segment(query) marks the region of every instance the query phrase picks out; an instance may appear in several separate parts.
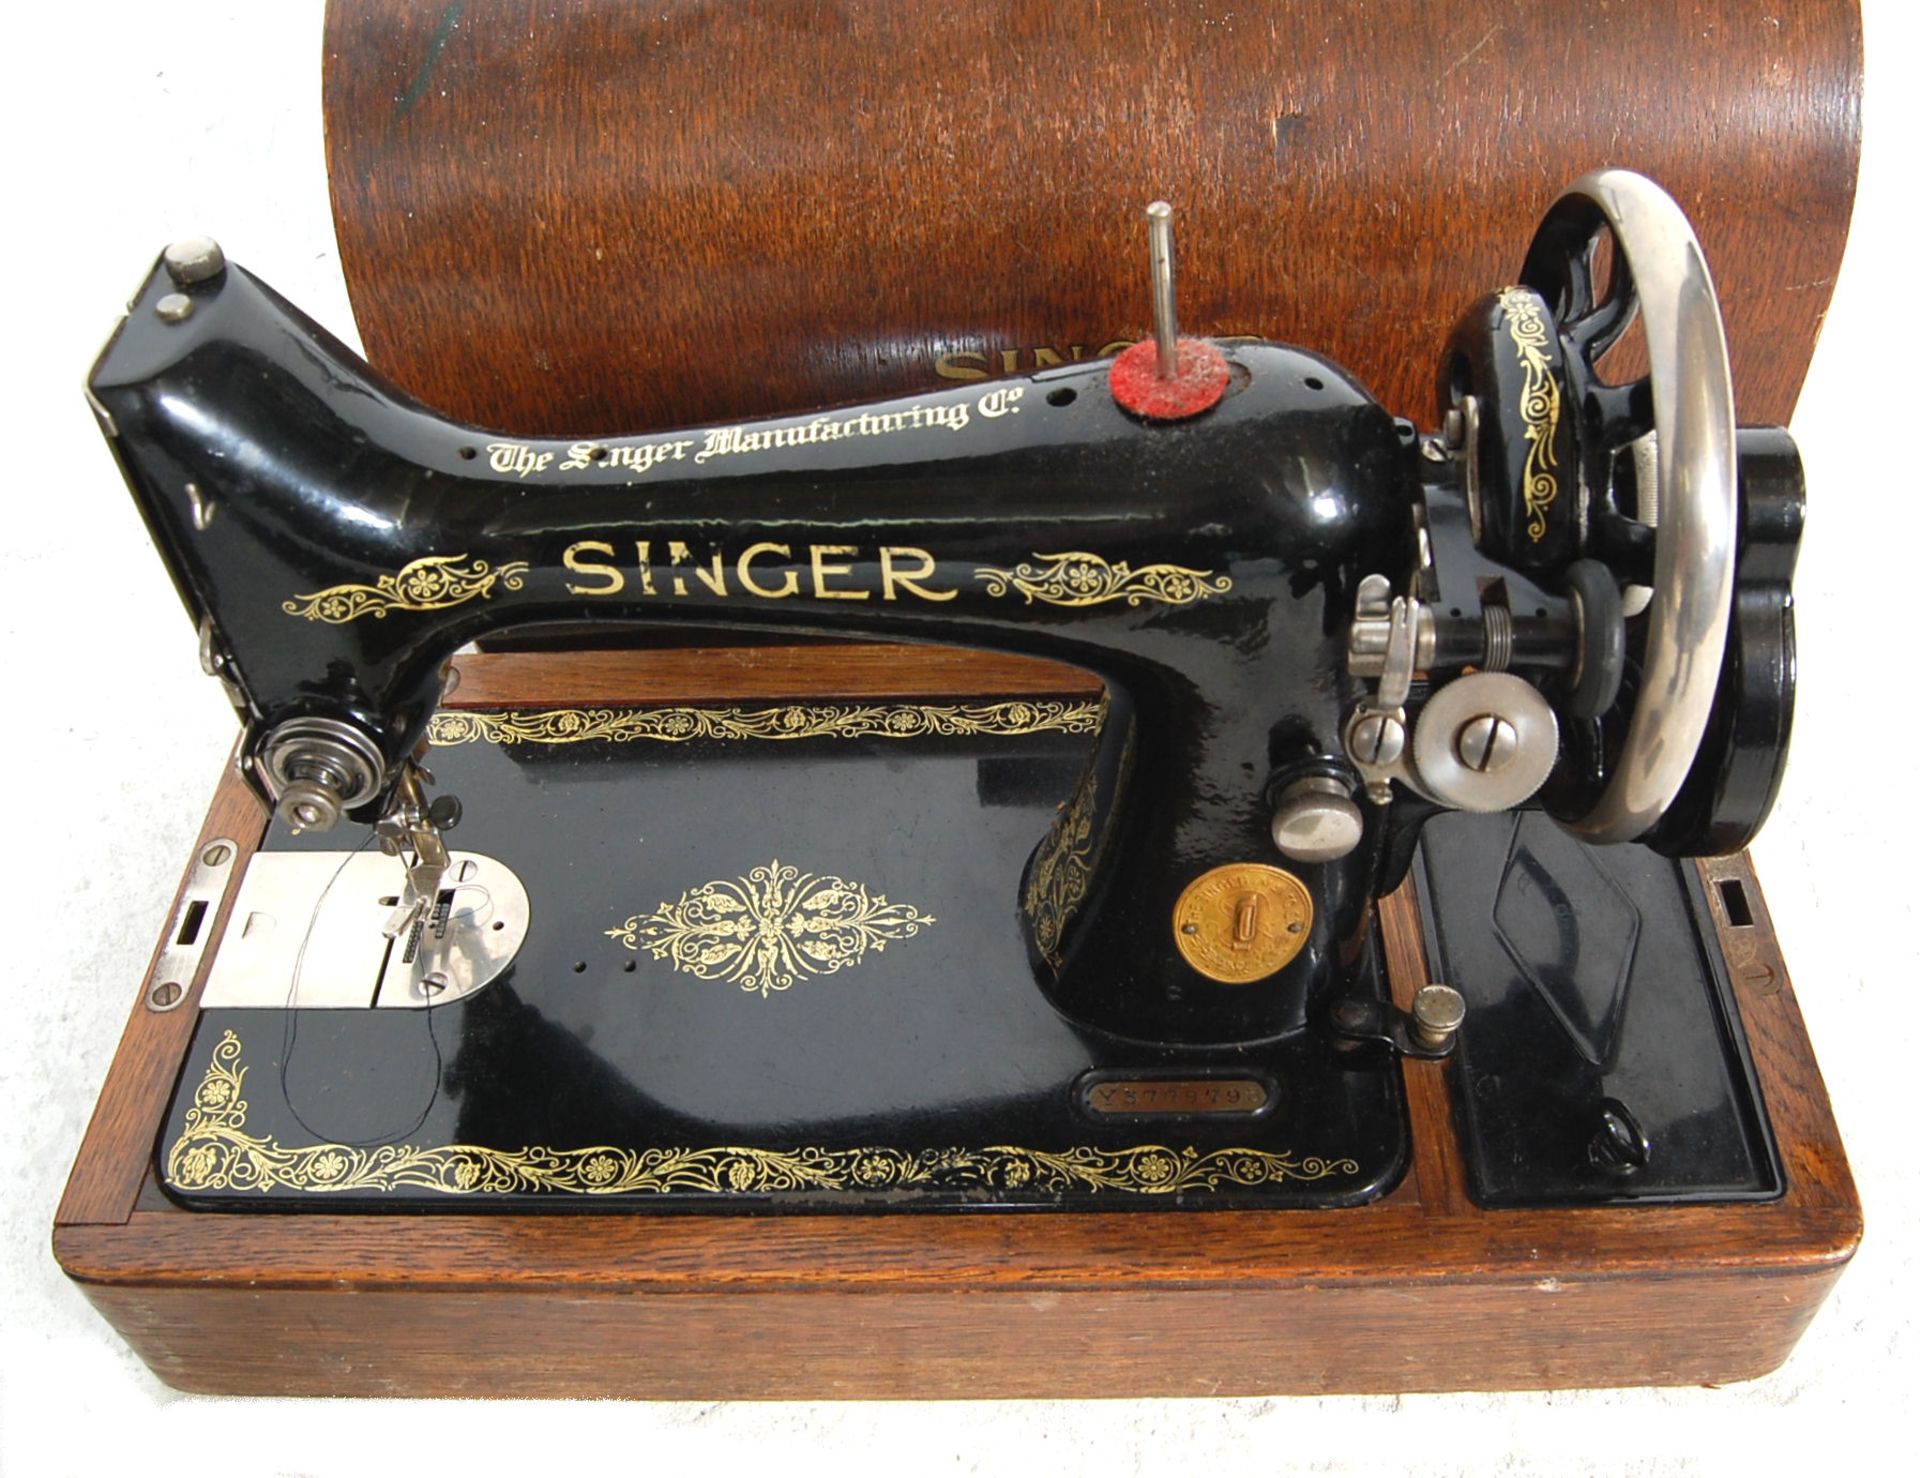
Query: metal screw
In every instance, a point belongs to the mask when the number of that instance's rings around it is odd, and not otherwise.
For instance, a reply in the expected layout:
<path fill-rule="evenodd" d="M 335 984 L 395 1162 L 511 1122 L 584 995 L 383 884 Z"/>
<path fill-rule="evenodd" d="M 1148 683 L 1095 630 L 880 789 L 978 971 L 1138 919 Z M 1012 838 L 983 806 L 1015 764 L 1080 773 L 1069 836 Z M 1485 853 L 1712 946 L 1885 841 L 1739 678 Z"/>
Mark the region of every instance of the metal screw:
<path fill-rule="evenodd" d="M 1425 986 L 1415 994 L 1412 1006 L 1412 1017 L 1415 1035 L 1422 1045 L 1437 1050 L 1449 1044 L 1464 1020 L 1466 1009 L 1464 999 L 1458 991 L 1447 985 L 1435 983 Z"/>
<path fill-rule="evenodd" d="M 1365 1003 L 1348 997 L 1335 1003 L 1332 1014 L 1334 1023 L 1338 1030 L 1354 1032 L 1366 1029 L 1371 1024 L 1372 1014 Z"/>
<path fill-rule="evenodd" d="M 1508 765 L 1518 752 L 1518 738 L 1514 725 L 1503 716 L 1495 714 L 1481 714 L 1465 722 L 1456 734 L 1455 749 L 1461 762 L 1467 769 L 1480 773 L 1494 773 Z"/>
<path fill-rule="evenodd" d="M 233 854 L 233 849 L 225 842 L 216 842 L 204 850 L 201 860 L 204 865 L 210 867 L 218 867 L 227 862 Z"/>
<path fill-rule="evenodd" d="M 1406 728 L 1400 720 L 1388 714 L 1374 713 L 1362 717 L 1350 731 L 1349 750 L 1354 762 L 1365 765 L 1390 765 L 1396 762 L 1405 750 Z"/>
<path fill-rule="evenodd" d="M 1606 1173 L 1623 1178 L 1635 1174 L 1650 1162 L 1651 1150 L 1648 1140 L 1630 1110 L 1616 1099 L 1603 1100 L 1596 1131 L 1588 1143 L 1588 1157 L 1591 1164 Z"/>
<path fill-rule="evenodd" d="M 204 675 L 216 676 L 224 665 L 224 659 L 214 645 L 214 632 L 210 616 L 202 617 L 198 630 L 198 646 L 200 664 Z"/>
<path fill-rule="evenodd" d="M 428 974 L 420 981 L 421 992 L 429 997 L 438 995 L 446 990 L 449 982 L 445 974 L 437 971 Z"/>
<path fill-rule="evenodd" d="M 226 265 L 224 254 L 218 243 L 209 237 L 199 236 L 176 242 L 168 246 L 163 254 L 164 265 L 174 283 L 182 287 L 210 280 L 224 272 Z"/>
<path fill-rule="evenodd" d="M 149 1002 L 155 1010 L 167 1010 L 178 1004 L 184 994 L 183 987 L 176 981 L 167 981 L 156 984 L 149 993 Z"/>
<path fill-rule="evenodd" d="M 181 293 L 171 293 L 162 297 L 155 305 L 156 315 L 162 320 L 169 323 L 180 323 L 190 317 L 194 310 L 193 300 Z"/>

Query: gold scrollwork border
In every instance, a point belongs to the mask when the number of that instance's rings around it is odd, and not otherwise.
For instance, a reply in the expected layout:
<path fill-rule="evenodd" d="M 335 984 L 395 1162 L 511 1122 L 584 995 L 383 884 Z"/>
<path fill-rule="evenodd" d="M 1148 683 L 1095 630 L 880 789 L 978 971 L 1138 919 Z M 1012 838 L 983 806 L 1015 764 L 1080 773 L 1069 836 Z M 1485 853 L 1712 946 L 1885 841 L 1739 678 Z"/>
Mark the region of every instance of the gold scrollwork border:
<path fill-rule="evenodd" d="M 1017 589 L 1029 605 L 1036 600 L 1061 607 L 1088 607 L 1120 599 L 1135 607 L 1144 601 L 1181 606 L 1231 591 L 1231 577 L 1177 565 L 1157 563 L 1134 569 L 1125 561 L 1115 563 L 1084 550 L 1055 554 L 1038 554 L 1011 569 L 980 567 L 974 575 L 986 583 L 989 596 L 1002 597 Z"/>
<path fill-rule="evenodd" d="M 1036 850 L 1029 870 L 1023 903 L 1040 956 L 1057 969 L 1062 959 L 1060 944 L 1068 924 L 1084 901 L 1092 879 L 1093 841 L 1098 783 L 1095 768 L 1090 764 L 1073 796 L 1055 818 L 1048 835 Z"/>
<path fill-rule="evenodd" d="M 1241 1148 L 1203 1150 L 1146 1144 L 1111 1150 L 1080 1146 L 1050 1152 L 1010 1146 L 906 1150 L 884 1147 L 776 1150 L 742 1147 L 628 1149 L 614 1146 L 506 1151 L 472 1145 L 363 1147 L 332 1144 L 293 1147 L 247 1132 L 242 1043 L 230 1029 L 218 1043 L 164 1164 L 167 1183 L 184 1192 L 388 1192 L 406 1188 L 457 1195 L 513 1194 L 612 1195 L 631 1193 L 771 1194 L 828 1191 L 879 1191 L 897 1188 L 989 1188 L 1030 1193 L 1071 1191 L 1146 1197 L 1329 1179 L 1358 1173 L 1357 1161 Z"/>
<path fill-rule="evenodd" d="M 420 612 L 452 607 L 477 598 L 490 598 L 496 585 L 507 590 L 519 590 L 529 565 L 522 560 L 495 566 L 482 559 L 463 565 L 464 555 L 436 555 L 414 560 L 396 573 L 379 576 L 374 585 L 348 583 L 297 596 L 281 605 L 285 614 L 340 625 L 367 615 L 382 619 L 391 611 Z"/>
<path fill-rule="evenodd" d="M 651 741 L 674 743 L 696 740 L 791 740 L 821 738 L 1003 737 L 1042 733 L 1097 734 L 1104 711 L 1103 701 L 1011 700 L 973 705 L 876 704 L 792 704 L 753 709 L 680 706 L 669 707 L 483 711 L 446 709 L 435 714 L 429 729 L 429 741 L 439 748 L 484 741 L 502 745 Z"/>
<path fill-rule="evenodd" d="M 1501 292 L 1499 302 L 1505 313 L 1505 328 L 1523 368 L 1523 382 L 1518 406 L 1528 447 L 1523 473 L 1523 494 L 1529 539 L 1537 543 L 1545 537 L 1547 512 L 1558 497 L 1559 487 L 1554 446 L 1561 414 L 1560 391 L 1547 357 L 1550 331 L 1537 296 L 1526 288 L 1512 287 Z"/>

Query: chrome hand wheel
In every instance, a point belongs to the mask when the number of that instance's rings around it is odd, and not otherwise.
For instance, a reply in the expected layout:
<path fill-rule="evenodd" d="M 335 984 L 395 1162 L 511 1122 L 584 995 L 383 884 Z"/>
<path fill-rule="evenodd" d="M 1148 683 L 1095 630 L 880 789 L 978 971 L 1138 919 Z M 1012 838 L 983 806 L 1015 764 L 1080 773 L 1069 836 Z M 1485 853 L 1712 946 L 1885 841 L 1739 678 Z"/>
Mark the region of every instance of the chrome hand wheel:
<path fill-rule="evenodd" d="M 1651 588 L 1639 674 L 1625 736 L 1605 767 L 1604 784 L 1584 814 L 1561 818 L 1571 831 L 1593 842 L 1626 842 L 1642 836 L 1660 820 L 1684 783 L 1707 730 L 1720 677 L 1733 596 L 1738 519 L 1735 426 L 1728 357 L 1717 299 L 1700 246 L 1679 206 L 1653 182 L 1627 170 L 1605 170 L 1580 178 L 1548 211 L 1528 251 L 1521 280 L 1545 298 L 1570 346 L 1583 359 L 1588 387 L 1583 434 L 1583 500 L 1588 503 L 1588 547 L 1606 559 L 1604 534 L 1630 555 L 1653 520 Z M 1638 522 L 1600 504 L 1614 458 L 1637 441 L 1643 452 L 1652 431 L 1654 498 L 1642 492 Z M 1631 325 L 1637 308 L 1643 319 L 1651 371 L 1632 385 L 1604 386 L 1591 367 Z M 1594 260 L 1603 230 L 1611 230 L 1615 247 L 1610 289 L 1596 302 Z"/>

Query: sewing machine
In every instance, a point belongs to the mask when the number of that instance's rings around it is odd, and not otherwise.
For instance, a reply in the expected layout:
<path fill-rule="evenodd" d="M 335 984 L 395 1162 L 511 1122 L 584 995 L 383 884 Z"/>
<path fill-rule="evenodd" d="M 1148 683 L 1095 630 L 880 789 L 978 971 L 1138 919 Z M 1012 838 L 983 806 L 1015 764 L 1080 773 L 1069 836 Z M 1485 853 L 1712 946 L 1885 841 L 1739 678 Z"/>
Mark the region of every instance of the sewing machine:
<path fill-rule="evenodd" d="M 1141 266 L 1156 334 L 1113 358 L 878 402 L 664 433 L 548 439 L 485 433 L 416 405 L 204 238 L 167 249 L 87 381 L 100 424 L 242 726 L 236 774 L 273 820 L 265 838 L 208 838 L 163 943 L 145 1009 L 190 1019 L 152 1165 L 158 1192 L 189 1213 L 278 1230 L 352 1211 L 431 1243 L 436 1217 L 588 1220 L 607 1246 L 715 1218 L 798 1249 L 835 1246 L 837 1212 L 892 1247 L 1027 1234 L 1057 1218 L 1127 1242 L 1100 1213 L 1156 1214 L 1180 1260 L 1254 1225 L 1204 1212 L 1278 1213 L 1253 1234 L 1270 1260 L 1295 1230 L 1363 1241 L 1408 1205 L 1418 1142 L 1446 1137 L 1481 1229 L 1522 1208 L 1705 1229 L 1781 1206 L 1791 1178 L 1736 992 L 1728 932 L 1752 928 L 1761 905 L 1743 864 L 1676 861 L 1737 854 L 1765 821 L 1784 768 L 1794 686 L 1791 574 L 1805 502 L 1797 455 L 1782 430 L 1737 429 L 1719 310 L 1704 259 L 1679 208 L 1649 180 L 1615 169 L 1582 178 L 1548 211 L 1513 284 L 1469 305 L 1435 360 L 1439 413 L 1430 428 L 1394 418 L 1338 366 L 1299 347 L 1179 335 L 1170 211 L 1150 208 Z M 576 644 L 637 630 L 670 649 L 681 631 L 935 643 L 1022 659 L 973 669 L 903 645 L 878 659 L 911 694 L 917 664 L 946 675 L 938 698 L 834 688 L 758 700 L 481 704 L 457 682 L 472 645 L 534 628 Z M 1615 385 L 1596 366 L 1638 318 L 1652 371 Z M 1847 1254 L 1793 1250 L 1815 1303 Z M 1409 1280 L 1409 1225 L 1382 1241 L 1382 1280 Z M 842 648 L 799 649 L 817 675 Z"/>

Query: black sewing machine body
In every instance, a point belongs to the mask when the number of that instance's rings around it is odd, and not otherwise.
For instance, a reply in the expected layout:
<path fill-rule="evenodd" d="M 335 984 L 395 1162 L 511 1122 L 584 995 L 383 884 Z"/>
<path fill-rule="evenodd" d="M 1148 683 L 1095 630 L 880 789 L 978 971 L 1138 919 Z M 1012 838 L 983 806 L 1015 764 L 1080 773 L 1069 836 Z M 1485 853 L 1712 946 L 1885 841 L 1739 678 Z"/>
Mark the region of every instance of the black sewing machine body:
<path fill-rule="evenodd" d="M 457 846 L 506 865 L 529 895 L 518 952 L 471 991 L 387 1000 L 391 953 L 372 971 L 366 1004 L 307 1005 L 303 935 L 280 992 L 205 1008 L 161 1145 L 162 1182 L 192 1204 L 570 1204 L 799 1206 L 1348 1205 L 1390 1189 L 1407 1164 L 1401 1057 L 1456 1055 L 1477 1186 L 1495 1203 L 1771 1196 L 1781 1180 L 1697 880 L 1664 856 L 1576 843 L 1542 815 L 1432 818 L 1446 807 L 1507 811 L 1483 785 L 1517 752 L 1544 804 L 1569 823 L 1682 853 L 1743 845 L 1777 788 L 1792 700 L 1790 573 L 1801 508 L 1796 464 L 1778 432 L 1740 442 L 1744 522 L 1724 535 L 1720 616 L 1695 631 L 1726 650 L 1710 717 L 1660 803 L 1598 821 L 1632 755 L 1660 639 L 1608 604 L 1628 585 L 1668 598 L 1682 561 L 1631 515 L 1627 443 L 1644 437 L 1663 386 L 1607 387 L 1590 367 L 1632 317 L 1631 285 L 1598 304 L 1588 277 L 1597 218 L 1575 214 L 1528 261 L 1543 295 L 1501 296 L 1470 314 L 1442 373 L 1460 434 L 1423 438 L 1322 358 L 1269 343 L 1223 345 L 1225 389 L 1194 417 L 1158 421 L 1117 404 L 1106 363 L 862 407 L 640 437 L 505 438 L 450 424 L 410 402 L 250 276 L 156 267 L 89 382 L 118 458 L 247 733 L 242 766 L 284 819 L 380 821 L 394 852 L 437 845 L 417 766 L 468 799 Z M 1074 664 L 1104 680 L 1100 704 L 796 705 L 477 720 L 436 713 L 451 653 L 491 631 L 579 623 L 662 623 L 982 646 Z M 1466 1025 L 1411 1018 L 1388 998 L 1372 903 L 1407 875 L 1423 828 L 1440 827 L 1422 878 L 1433 965 L 1459 962 Z M 392 942 L 405 959 L 464 929 L 456 852 Z M 1286 851 L 1275 810 L 1327 806 L 1338 846 Z M 1475 694 L 1435 748 L 1417 722 L 1448 694 L 1447 674 Z M 313 851 L 332 839 L 278 827 L 266 853 Z"/>
<path fill-rule="evenodd" d="M 1078 942 L 1104 1020 L 1141 1039 L 1247 1040 L 1299 1029 L 1307 992 L 1224 992 L 1205 1006 L 1162 1007 L 1176 954 L 1163 919 L 1192 876 L 1270 846 L 1266 781 L 1338 765 L 1339 720 L 1356 687 L 1336 678 L 1354 591 L 1369 560 L 1409 564 L 1412 449 L 1386 413 L 1324 361 L 1270 345 L 1236 348 L 1242 379 L 1205 428 L 1146 428 L 1114 407 L 1100 364 L 1056 372 L 1023 386 L 952 392 L 842 412 L 632 440 L 507 441 L 443 422 L 408 402 L 235 268 L 177 329 L 150 312 L 173 285 L 158 269 L 94 381 L 121 434 L 116 443 L 196 620 L 214 612 L 212 641 L 260 733 L 308 711 L 354 717 L 397 766 L 423 734 L 451 651 L 491 630 L 538 623 L 655 621 L 891 636 L 992 646 L 1086 666 L 1108 681 L 1109 711 L 1088 784 L 1101 843 L 1146 861 L 1098 934 Z M 1364 916 L 1375 847 L 1328 875 L 1295 978 L 1315 974 Z M 195 529 L 189 484 L 218 501 L 206 529 Z M 416 583 L 432 610 L 408 611 L 405 588 Z M 1059 588 L 1024 592 L 1022 566 Z M 770 445 L 848 426 L 838 439 Z M 1132 572 L 1118 596 L 1104 590 L 1123 566 Z M 1100 583 L 1084 605 L 1075 578 Z M 1063 939 L 1038 947 L 1058 963 Z"/>

